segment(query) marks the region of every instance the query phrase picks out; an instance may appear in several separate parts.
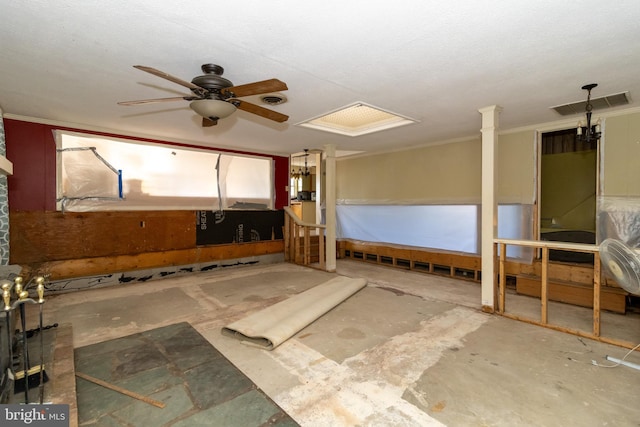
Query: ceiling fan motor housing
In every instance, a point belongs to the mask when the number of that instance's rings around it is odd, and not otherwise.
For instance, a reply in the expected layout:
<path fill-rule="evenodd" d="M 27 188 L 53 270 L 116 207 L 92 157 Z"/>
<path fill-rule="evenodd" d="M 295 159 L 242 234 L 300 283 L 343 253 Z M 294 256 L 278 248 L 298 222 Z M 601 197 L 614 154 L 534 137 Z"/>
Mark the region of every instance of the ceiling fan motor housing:
<path fill-rule="evenodd" d="M 200 68 L 206 74 L 193 78 L 192 83 L 207 90 L 210 95 L 206 98 L 215 99 L 223 99 L 220 95 L 220 90 L 233 86 L 232 82 L 222 76 L 224 69 L 220 66 L 213 64 L 205 64 Z M 191 91 L 197 92 L 195 89 Z"/>

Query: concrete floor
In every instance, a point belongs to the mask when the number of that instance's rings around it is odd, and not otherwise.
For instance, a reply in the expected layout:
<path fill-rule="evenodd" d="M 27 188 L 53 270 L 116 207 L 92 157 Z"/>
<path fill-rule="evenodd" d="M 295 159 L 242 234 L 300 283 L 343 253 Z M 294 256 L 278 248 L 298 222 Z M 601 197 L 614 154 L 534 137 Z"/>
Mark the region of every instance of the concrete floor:
<path fill-rule="evenodd" d="M 45 304 L 45 323 L 72 324 L 74 347 L 80 347 L 183 321 L 188 322 L 302 426 L 438 426 L 640 426 L 640 372 L 625 366 L 602 368 L 591 363 L 610 364 L 604 356 L 623 357 L 627 349 L 480 312 L 480 284 L 347 260 L 338 260 L 338 274 L 366 278 L 369 285 L 271 352 L 247 346 L 220 333 L 223 326 L 334 277 L 328 273 L 289 264 L 256 265 L 167 278 L 160 280 L 53 296 Z M 621 338 L 640 343 L 640 319 L 636 316 L 610 316 L 607 312 L 602 321 Z M 540 303 L 524 297 L 509 296 L 508 303 L 526 312 Z M 590 313 L 571 308 L 566 311 L 579 323 L 588 323 Z M 563 304 L 552 307 L 555 318 L 563 317 Z M 640 364 L 640 354 L 634 352 L 626 360 Z"/>

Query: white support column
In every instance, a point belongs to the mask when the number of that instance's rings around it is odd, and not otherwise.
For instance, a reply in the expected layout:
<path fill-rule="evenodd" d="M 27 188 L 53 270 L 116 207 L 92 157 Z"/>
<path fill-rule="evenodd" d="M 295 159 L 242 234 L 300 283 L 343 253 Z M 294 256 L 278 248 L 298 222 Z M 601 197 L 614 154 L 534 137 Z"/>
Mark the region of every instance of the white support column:
<path fill-rule="evenodd" d="M 498 118 L 502 108 L 496 105 L 479 109 L 482 116 L 482 195 L 481 218 L 481 266 L 482 270 L 481 287 L 482 310 L 488 312 L 494 312 L 494 285 L 495 275 L 493 238 L 497 237 L 497 212 L 496 189 L 498 129 Z"/>
<path fill-rule="evenodd" d="M 322 159 L 323 155 L 321 151 L 317 153 L 313 154 L 314 158 L 315 170 L 315 216 L 316 220 L 315 223 L 321 223 L 322 219 L 322 202 L 325 197 L 323 188 L 323 184 L 324 168 L 322 163 Z"/>
<path fill-rule="evenodd" d="M 324 152 L 326 157 L 325 164 L 325 204 L 326 234 L 326 268 L 328 272 L 336 272 L 336 169 L 335 144 L 328 144 L 324 146 Z"/>

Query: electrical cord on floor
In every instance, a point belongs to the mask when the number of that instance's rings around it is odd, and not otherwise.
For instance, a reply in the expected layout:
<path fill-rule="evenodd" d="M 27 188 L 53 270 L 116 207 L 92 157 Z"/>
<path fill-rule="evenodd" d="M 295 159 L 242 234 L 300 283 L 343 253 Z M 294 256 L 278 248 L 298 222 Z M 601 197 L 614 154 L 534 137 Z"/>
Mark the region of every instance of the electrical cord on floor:
<path fill-rule="evenodd" d="M 592 365 L 599 367 L 606 368 L 614 368 L 620 366 L 626 359 L 630 354 L 640 347 L 640 343 L 626 353 L 622 359 L 611 365 L 606 365 L 600 364 L 595 360 L 591 361 Z"/>

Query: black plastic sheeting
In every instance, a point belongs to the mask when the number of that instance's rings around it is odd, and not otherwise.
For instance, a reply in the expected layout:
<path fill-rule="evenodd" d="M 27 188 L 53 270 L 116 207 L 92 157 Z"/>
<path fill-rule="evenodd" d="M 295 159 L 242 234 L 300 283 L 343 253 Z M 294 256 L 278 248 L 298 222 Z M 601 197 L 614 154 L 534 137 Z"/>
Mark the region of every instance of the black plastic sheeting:
<path fill-rule="evenodd" d="M 203 245 L 240 243 L 283 239 L 284 215 L 284 210 L 245 211 L 239 210 L 224 210 L 222 211 L 198 211 L 196 219 L 196 245 Z"/>

